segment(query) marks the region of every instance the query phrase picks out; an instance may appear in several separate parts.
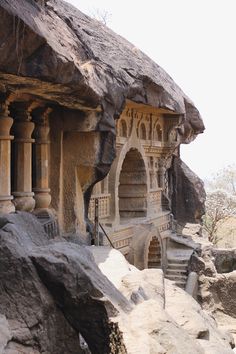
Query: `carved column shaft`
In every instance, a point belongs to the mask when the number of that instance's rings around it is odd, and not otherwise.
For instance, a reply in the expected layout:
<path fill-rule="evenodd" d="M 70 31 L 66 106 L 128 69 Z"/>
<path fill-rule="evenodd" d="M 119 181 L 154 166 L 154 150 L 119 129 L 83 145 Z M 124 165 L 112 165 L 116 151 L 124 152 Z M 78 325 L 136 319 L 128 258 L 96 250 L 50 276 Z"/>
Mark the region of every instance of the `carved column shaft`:
<path fill-rule="evenodd" d="M 164 190 L 165 184 L 165 170 L 164 168 L 160 168 L 159 171 L 159 180 L 160 188 L 163 188 Z"/>
<path fill-rule="evenodd" d="M 33 186 L 33 190 L 35 194 L 36 209 L 45 209 L 49 207 L 51 202 L 51 198 L 49 186 L 49 141 L 48 137 L 50 129 L 48 122 L 48 116 L 52 109 L 46 109 L 42 109 L 36 110 L 36 115 L 34 115 L 35 128 L 34 133 L 35 142 L 34 146 L 34 150 L 33 159 L 34 157 L 33 165 L 34 171 Z"/>
<path fill-rule="evenodd" d="M 17 210 L 31 211 L 34 209 L 35 203 L 33 198 L 34 194 L 32 191 L 32 144 L 35 140 L 31 138 L 34 127 L 34 123 L 30 121 L 31 119 L 30 115 L 25 104 L 15 104 L 13 108 L 13 114 L 15 119 L 13 127 L 14 134 L 15 138 L 13 142 L 14 142 L 14 170 L 13 187 L 14 203 Z"/>
<path fill-rule="evenodd" d="M 103 184 L 104 188 L 103 189 L 103 193 L 108 194 L 109 190 L 108 180 L 108 176 L 107 175 L 103 181 Z"/>
<path fill-rule="evenodd" d="M 0 213 L 7 213 L 11 212 L 15 210 L 14 206 L 11 201 L 13 198 L 11 195 L 11 173 L 10 169 L 11 163 L 11 141 L 14 137 L 10 135 L 10 130 L 13 123 L 13 119 L 8 116 L 9 112 L 7 108 L 7 104 L 5 102 L 3 103 L 0 102 Z"/>

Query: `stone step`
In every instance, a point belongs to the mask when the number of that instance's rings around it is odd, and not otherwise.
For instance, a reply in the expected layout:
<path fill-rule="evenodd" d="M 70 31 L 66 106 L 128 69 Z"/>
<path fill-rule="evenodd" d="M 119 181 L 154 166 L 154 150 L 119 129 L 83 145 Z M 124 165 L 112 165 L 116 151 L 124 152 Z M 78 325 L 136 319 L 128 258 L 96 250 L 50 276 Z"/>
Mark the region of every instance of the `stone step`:
<path fill-rule="evenodd" d="M 179 280 L 175 280 L 169 279 L 165 277 L 166 279 L 170 280 L 177 286 L 183 289 L 185 289 L 186 285 L 186 281 Z"/>
<path fill-rule="evenodd" d="M 148 257 L 148 261 L 152 261 L 154 259 L 155 260 L 159 260 L 160 262 L 161 258 L 161 254 L 149 254 Z"/>
<path fill-rule="evenodd" d="M 185 290 L 186 284 L 185 282 L 183 283 L 176 282 L 175 284 L 179 287 Z"/>
<path fill-rule="evenodd" d="M 178 274 L 170 274 L 172 275 L 168 274 L 168 276 L 166 273 L 165 277 L 170 280 L 177 281 L 181 281 L 185 282 L 184 281 L 186 282 L 187 280 L 187 276 Z"/>
<path fill-rule="evenodd" d="M 179 258 L 175 257 L 177 258 L 168 258 L 168 264 L 188 264 L 189 260 L 190 259 L 183 258 Z"/>
<path fill-rule="evenodd" d="M 159 243 L 155 244 L 153 245 L 152 243 L 149 247 L 149 249 L 161 248 Z"/>
<path fill-rule="evenodd" d="M 167 269 L 174 269 L 172 270 L 176 269 L 180 269 L 187 270 L 188 266 L 188 264 L 183 264 L 175 263 L 169 264 L 168 262 Z"/>
<path fill-rule="evenodd" d="M 157 250 L 155 251 L 153 251 L 149 252 L 151 251 L 148 252 L 149 256 L 153 256 L 157 255 L 160 256 L 161 254 L 161 252 Z"/>
<path fill-rule="evenodd" d="M 167 268 L 166 273 L 166 275 L 171 274 L 169 275 L 176 274 L 183 275 L 187 275 L 187 269 L 181 268 L 183 269 L 176 269 L 178 268 L 174 269 L 171 269 Z"/>
<path fill-rule="evenodd" d="M 151 257 L 149 255 L 148 259 L 148 263 L 151 262 L 156 262 L 160 263 L 160 257 L 155 256 Z"/>
<path fill-rule="evenodd" d="M 161 248 L 159 243 L 155 245 L 151 245 L 150 244 L 149 249 L 154 249 L 159 248 L 160 249 Z"/>
<path fill-rule="evenodd" d="M 149 266 L 148 264 L 148 269 L 161 269 L 161 265 L 157 264 L 158 265 L 151 265 Z"/>
<path fill-rule="evenodd" d="M 151 255 L 157 254 L 161 254 L 161 250 L 160 249 L 152 250 L 149 249 L 148 253 Z"/>
<path fill-rule="evenodd" d="M 148 262 L 148 268 L 159 268 L 161 266 L 160 262 L 154 261 L 150 261 L 152 262 Z"/>

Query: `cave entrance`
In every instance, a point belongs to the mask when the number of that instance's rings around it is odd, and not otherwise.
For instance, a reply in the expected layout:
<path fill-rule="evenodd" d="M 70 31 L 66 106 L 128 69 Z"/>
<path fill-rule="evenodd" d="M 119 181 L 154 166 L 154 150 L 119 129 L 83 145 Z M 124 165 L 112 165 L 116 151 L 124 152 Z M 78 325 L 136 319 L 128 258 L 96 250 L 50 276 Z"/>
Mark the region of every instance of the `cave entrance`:
<path fill-rule="evenodd" d="M 149 245 L 148 256 L 148 268 L 161 268 L 161 246 L 159 241 L 157 237 L 155 237 L 157 236 L 153 237 Z"/>
<path fill-rule="evenodd" d="M 118 192 L 119 202 L 119 213 L 121 219 L 127 218 L 144 217 L 147 215 L 147 175 L 144 161 L 140 152 L 136 149 L 131 149 L 126 155 L 122 165 L 119 182 L 119 188 Z"/>

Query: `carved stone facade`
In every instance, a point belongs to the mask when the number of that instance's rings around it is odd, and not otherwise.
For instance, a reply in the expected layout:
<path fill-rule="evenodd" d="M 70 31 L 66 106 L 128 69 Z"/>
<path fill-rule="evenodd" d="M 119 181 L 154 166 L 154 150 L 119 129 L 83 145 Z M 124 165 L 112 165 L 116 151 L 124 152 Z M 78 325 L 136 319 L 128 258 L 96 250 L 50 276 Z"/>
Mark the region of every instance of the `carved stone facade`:
<path fill-rule="evenodd" d="M 165 266 L 166 255 L 164 253 L 167 244 L 167 240 L 170 235 L 172 226 L 172 218 L 169 194 L 169 180 L 168 171 L 171 165 L 172 158 L 179 145 L 177 130 L 181 122 L 181 117 L 174 113 L 156 109 L 148 106 L 135 104 L 134 102 L 128 102 L 116 125 L 116 147 L 117 155 L 106 178 L 95 185 L 89 206 L 89 216 L 94 219 L 94 201 L 97 197 L 99 201 L 99 213 L 100 221 L 116 247 L 129 258 L 130 248 L 135 237 L 135 228 L 140 224 L 144 226 L 143 235 L 144 243 L 148 242 L 151 250 L 158 241 L 159 260 L 153 263 L 151 254 L 148 260 L 143 260 L 150 265 L 155 263 L 155 266 Z M 154 231 L 151 239 L 146 238 L 151 226 Z M 103 243 L 107 243 L 106 238 Z"/>
<path fill-rule="evenodd" d="M 27 96 L 19 97 L 13 94 L 2 94 L 0 97 L 1 102 L 0 119 L 0 178 L 1 182 L 0 193 L 0 214 L 16 211 L 24 211 L 37 213 L 47 219 L 52 213 L 49 208 L 51 202 L 51 198 L 49 186 L 49 137 L 49 116 L 52 109 L 43 106 L 41 102 L 31 99 Z"/>
<path fill-rule="evenodd" d="M 91 112 L 88 116 L 78 112 L 75 116 L 70 110 L 49 104 L 29 96 L 9 94 L 1 95 L 0 140 L 1 177 L 0 202 L 1 212 L 24 211 L 33 212 L 44 225 L 45 230 L 52 238 L 60 232 L 66 234 L 75 232 L 84 235 L 84 241 L 88 243 L 96 237 L 93 224 L 95 217 L 95 200 L 98 199 L 99 210 L 99 221 L 115 247 L 123 253 L 130 262 L 141 268 L 148 267 L 161 267 L 166 270 L 168 241 L 172 232 L 171 191 L 173 187 L 170 172 L 173 156 L 178 155 L 178 149 L 180 144 L 178 130 L 182 123 L 182 117 L 177 113 L 127 101 L 124 109 L 116 123 L 116 156 L 104 179 L 99 178 L 99 167 L 96 171 L 96 161 L 101 161 L 101 155 L 104 151 L 104 140 L 101 132 L 87 131 L 87 126 L 94 118 L 99 119 L 99 112 Z M 110 244 L 100 229 L 99 244 Z M 106 135 L 105 142 L 109 144 L 109 135 Z"/>
<path fill-rule="evenodd" d="M 183 221 L 186 215 L 199 222 L 202 214 L 200 201 L 197 213 L 195 206 L 202 189 L 200 184 L 199 191 L 188 204 L 182 189 L 192 191 L 194 187 L 187 188 L 189 173 L 185 173 L 184 186 L 180 185 L 183 174 L 178 173 L 178 160 L 173 168 L 173 155 L 179 160 L 179 147 L 181 143 L 188 143 L 205 129 L 197 108 L 164 70 L 131 44 L 102 25 L 59 0 L 52 7 L 45 2 L 22 0 L 16 4 L 5 0 L 0 3 L 0 31 L 2 40 L 0 49 L 0 214 L 21 211 L 34 213 L 43 224 L 47 233 L 53 238 L 59 232 L 65 236 L 72 233 L 82 238 L 86 244 L 94 240 L 95 199 L 99 199 L 99 221 L 113 243 L 131 262 L 140 268 L 155 266 L 166 268 L 166 252 L 172 227 L 172 212 Z M 16 17 L 18 22 L 16 33 L 12 32 Z M 179 200 L 184 207 L 179 211 Z M 21 47 L 20 52 L 11 49 Z M 109 243 L 104 236 L 103 243 Z M 100 229 L 99 241 L 103 233 Z"/>
<path fill-rule="evenodd" d="M 92 185 L 97 178 L 94 174 L 94 164 L 99 153 L 101 136 L 95 132 L 85 132 L 86 123 L 82 123 L 79 127 L 68 110 L 60 110 L 43 102 L 24 95 L 20 96 L 11 94 L 1 96 L 1 137 L 0 141 L 1 177 L 0 204 L 2 213 L 16 210 L 33 212 L 43 223 L 47 232 L 53 237 L 60 229 L 62 233 L 75 232 L 86 233 L 87 217 L 93 223 L 95 214 L 95 198 L 99 200 L 99 220 L 116 248 L 129 258 L 131 257 L 130 251 L 135 241 L 137 225 L 142 225 L 142 244 L 138 247 L 148 249 L 143 254 L 143 264 L 149 267 L 153 264 L 165 267 L 165 252 L 168 238 L 171 232 L 172 217 L 168 190 L 169 186 L 168 173 L 172 158 L 179 144 L 177 130 L 182 118 L 174 113 L 128 101 L 120 117 L 116 122 L 116 156 L 109 172 L 105 178 L 94 185 L 88 211 L 86 211 L 85 192 L 88 185 Z M 93 238 L 94 231 L 92 227 L 89 234 Z M 108 244 L 107 238 L 103 237 L 103 244 Z M 154 247 L 159 258 L 153 256 Z M 152 228 L 152 237 L 147 236 Z"/>

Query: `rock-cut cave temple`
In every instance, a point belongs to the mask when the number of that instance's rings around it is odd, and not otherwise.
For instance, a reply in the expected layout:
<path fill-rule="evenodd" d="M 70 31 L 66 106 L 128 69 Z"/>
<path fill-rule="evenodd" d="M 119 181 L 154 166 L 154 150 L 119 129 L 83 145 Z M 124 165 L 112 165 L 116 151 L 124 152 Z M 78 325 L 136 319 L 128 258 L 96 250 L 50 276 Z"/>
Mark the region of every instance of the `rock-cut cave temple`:
<path fill-rule="evenodd" d="M 43 225 L 49 236 L 77 234 L 88 245 L 94 234 L 95 201 L 98 200 L 99 221 L 116 249 L 120 250 L 130 262 L 139 268 L 168 268 L 168 249 L 174 246 L 175 238 L 174 227 L 176 223 L 199 222 L 204 210 L 201 198 L 203 188 L 201 182 L 180 159 L 180 145 L 189 143 L 205 129 L 202 120 L 192 101 L 186 96 L 165 71 L 134 46 L 101 23 L 88 17 L 61 0 L 44 2 L 43 6 L 39 0 L 0 1 L 0 210 L 2 214 L 18 211 L 33 213 Z M 108 241 L 100 228 L 99 243 L 107 245 Z"/>

